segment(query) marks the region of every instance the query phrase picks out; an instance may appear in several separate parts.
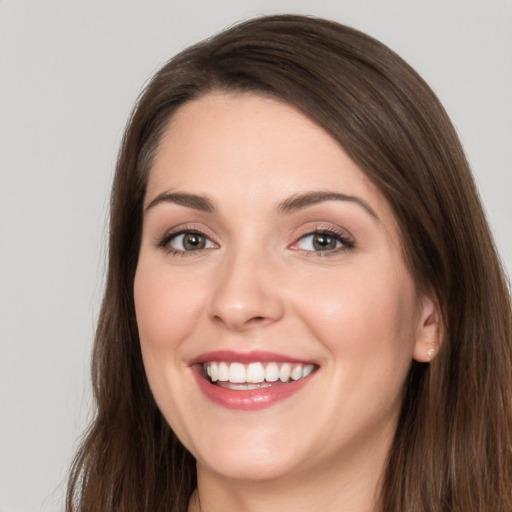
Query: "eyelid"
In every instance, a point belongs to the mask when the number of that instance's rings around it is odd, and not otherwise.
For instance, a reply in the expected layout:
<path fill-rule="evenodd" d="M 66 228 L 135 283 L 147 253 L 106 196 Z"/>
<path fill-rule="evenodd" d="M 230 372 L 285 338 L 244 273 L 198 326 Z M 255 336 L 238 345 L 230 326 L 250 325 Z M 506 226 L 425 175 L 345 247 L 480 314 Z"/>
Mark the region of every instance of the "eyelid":
<path fill-rule="evenodd" d="M 341 227 L 317 223 L 314 225 L 309 224 L 303 227 L 295 237 L 294 242 L 287 248 L 309 254 L 314 254 L 318 256 L 326 256 L 353 249 L 355 246 L 355 239 L 349 231 Z M 215 248 L 219 248 L 220 244 L 215 240 L 215 236 L 208 233 L 209 230 L 197 226 L 197 224 L 183 224 L 174 227 L 165 232 L 165 234 L 156 238 L 154 245 L 171 253 L 188 256 L 197 253 Z M 323 234 L 331 236 L 341 243 L 341 247 L 330 249 L 324 251 L 316 250 L 309 250 L 298 247 L 299 242 L 310 236 L 317 234 Z M 194 233 L 206 238 L 213 246 L 201 248 L 196 250 L 183 250 L 170 247 L 170 242 L 181 235 Z"/>

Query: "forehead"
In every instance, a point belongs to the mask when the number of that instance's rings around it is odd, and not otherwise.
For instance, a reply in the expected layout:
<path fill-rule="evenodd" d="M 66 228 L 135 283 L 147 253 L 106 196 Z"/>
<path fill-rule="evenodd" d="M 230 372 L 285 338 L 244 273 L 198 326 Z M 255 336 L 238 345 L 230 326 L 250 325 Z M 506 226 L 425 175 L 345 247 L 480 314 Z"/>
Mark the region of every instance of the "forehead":
<path fill-rule="evenodd" d="M 172 117 L 159 144 L 149 176 L 146 203 L 154 195 L 171 190 L 180 190 L 209 196 L 233 199 L 243 197 L 244 201 L 252 202 L 259 205 L 311 190 L 327 190 L 356 195 L 371 200 L 376 209 L 388 209 L 383 197 L 358 166 L 349 157 L 338 142 L 320 126 L 294 107 L 278 100 L 251 93 L 228 93 L 214 92 L 185 104 Z"/>

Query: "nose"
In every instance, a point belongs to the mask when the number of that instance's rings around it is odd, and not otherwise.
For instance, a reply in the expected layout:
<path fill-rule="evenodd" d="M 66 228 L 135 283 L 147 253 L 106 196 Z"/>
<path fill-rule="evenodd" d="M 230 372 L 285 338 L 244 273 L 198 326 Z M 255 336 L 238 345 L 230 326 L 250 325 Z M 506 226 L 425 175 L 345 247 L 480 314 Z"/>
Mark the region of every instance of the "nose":
<path fill-rule="evenodd" d="M 284 311 L 284 305 L 275 282 L 275 273 L 270 262 L 259 253 L 254 255 L 238 255 L 226 259 L 218 270 L 215 287 L 212 291 L 209 314 L 212 320 L 230 330 L 239 331 L 249 330 L 255 327 L 261 327 L 269 325 L 281 319 Z"/>

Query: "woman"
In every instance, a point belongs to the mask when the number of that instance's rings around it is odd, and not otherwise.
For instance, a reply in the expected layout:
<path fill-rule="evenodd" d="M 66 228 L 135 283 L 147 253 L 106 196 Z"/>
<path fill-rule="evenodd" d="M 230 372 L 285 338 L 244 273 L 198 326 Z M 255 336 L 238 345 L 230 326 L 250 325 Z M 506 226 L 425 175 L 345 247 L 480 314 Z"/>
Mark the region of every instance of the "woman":
<path fill-rule="evenodd" d="M 245 22 L 179 54 L 159 71 L 140 98 L 124 136 L 112 193 L 109 271 L 93 357 L 93 380 L 98 413 L 75 460 L 68 493 L 68 510 L 201 511 L 235 510 L 468 511 L 512 511 L 511 307 L 506 283 L 463 151 L 443 108 L 423 80 L 392 51 L 364 34 L 332 22 L 300 16 L 273 16 Z"/>

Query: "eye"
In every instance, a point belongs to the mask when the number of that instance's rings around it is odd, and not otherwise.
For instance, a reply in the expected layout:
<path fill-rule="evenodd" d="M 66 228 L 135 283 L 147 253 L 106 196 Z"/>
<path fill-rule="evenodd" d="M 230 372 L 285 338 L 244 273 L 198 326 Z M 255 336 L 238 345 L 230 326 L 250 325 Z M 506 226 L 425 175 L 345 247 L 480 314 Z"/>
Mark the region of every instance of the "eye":
<path fill-rule="evenodd" d="M 322 252 L 326 253 L 335 252 L 342 250 L 350 249 L 354 247 L 354 243 L 346 236 L 340 233 L 322 230 L 310 233 L 303 236 L 293 244 L 292 249 L 297 249 L 309 252 Z"/>
<path fill-rule="evenodd" d="M 165 236 L 159 244 L 161 246 L 167 248 L 170 252 L 177 253 L 181 253 L 197 251 L 205 249 L 209 249 L 217 247 L 215 243 L 210 240 L 206 235 L 200 232 L 187 230 L 189 231 L 182 231 L 175 233 L 170 233 Z"/>

